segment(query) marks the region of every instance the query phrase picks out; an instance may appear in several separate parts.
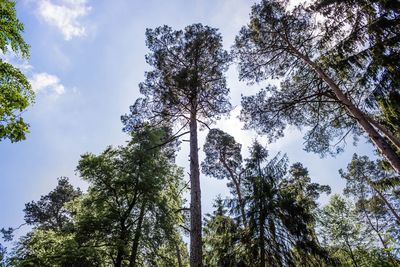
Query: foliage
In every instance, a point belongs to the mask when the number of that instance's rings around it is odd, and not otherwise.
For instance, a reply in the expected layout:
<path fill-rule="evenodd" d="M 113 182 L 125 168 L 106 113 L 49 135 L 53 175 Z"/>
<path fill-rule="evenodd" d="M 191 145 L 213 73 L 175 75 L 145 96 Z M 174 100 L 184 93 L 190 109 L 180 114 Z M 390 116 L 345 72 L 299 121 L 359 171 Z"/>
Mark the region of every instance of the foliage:
<path fill-rule="evenodd" d="M 241 145 L 236 142 L 232 136 L 217 129 L 209 131 L 204 148 L 206 157 L 202 165 L 205 172 L 219 179 L 229 179 L 232 197 L 224 202 L 219 199 L 216 203 L 217 209 L 207 222 L 205 244 L 208 254 L 206 255 L 207 263 L 213 266 L 251 266 L 255 264 L 260 266 L 269 265 L 293 265 L 297 261 L 318 257 L 322 261 L 329 261 L 327 254 L 318 246 L 313 230 L 315 223 L 313 212 L 317 206 L 316 200 L 321 192 L 329 192 L 329 187 L 310 182 L 306 169 L 299 164 L 293 165 L 289 175 L 287 175 L 287 159 L 278 155 L 267 161 L 268 151 L 256 141 L 250 148 L 250 156 L 242 161 L 241 152 Z M 228 216 L 226 207 L 230 213 L 233 217 Z M 242 215 L 237 219 L 236 214 Z"/>
<path fill-rule="evenodd" d="M 340 266 L 393 266 L 390 258 L 387 257 L 386 253 L 375 244 L 372 236 L 368 234 L 367 228 L 363 222 L 358 219 L 357 211 L 352 203 L 338 195 L 333 195 L 329 203 L 320 210 L 318 218 L 319 227 L 318 228 L 320 237 L 323 245 L 329 249 L 331 255 L 340 262 Z"/>
<path fill-rule="evenodd" d="M 222 49 L 222 38 L 216 29 L 198 24 L 192 24 L 183 30 L 173 31 L 171 27 L 165 26 L 146 30 L 146 44 L 151 52 L 146 57 L 146 61 L 153 69 L 145 73 L 146 80 L 138 86 L 144 98 L 139 98 L 130 108 L 131 114 L 122 116 L 122 120 L 125 126 L 124 130 L 129 132 L 137 127 L 141 127 L 143 122 L 149 122 L 155 124 L 162 123 L 175 123 L 187 126 L 191 112 L 197 114 L 196 119 L 206 123 L 218 119 L 220 115 L 229 112 L 231 107 L 227 97 L 229 90 L 226 86 L 224 73 L 227 69 L 230 58 L 227 52 Z"/>
<path fill-rule="evenodd" d="M 375 75 L 369 73 L 370 69 L 361 64 L 345 69 L 342 65 L 336 66 L 336 57 L 343 57 L 346 61 L 351 55 L 344 52 L 336 54 L 331 51 L 343 49 L 341 39 L 353 38 L 353 46 L 349 45 L 346 49 L 356 53 L 360 43 L 367 45 L 365 31 L 359 31 L 356 26 L 353 31 L 346 30 L 347 22 L 339 21 L 337 29 L 331 25 L 329 17 L 325 17 L 327 23 L 317 23 L 317 12 L 301 4 L 293 9 L 288 9 L 288 1 L 268 1 L 264 0 L 252 7 L 249 24 L 242 28 L 236 39 L 234 53 L 239 62 L 240 79 L 255 82 L 273 78 L 280 78 L 280 87 L 269 85 L 254 96 L 243 96 L 241 118 L 245 123 L 246 128 L 257 129 L 260 133 L 267 134 L 271 141 L 283 136 L 285 128 L 289 125 L 307 129 L 305 136 L 305 149 L 322 155 L 338 153 L 343 150 L 347 135 L 352 134 L 356 141 L 358 136 L 365 133 L 396 170 L 400 172 L 400 159 L 390 143 L 399 145 L 398 139 L 392 138 L 393 134 L 385 130 L 383 126 L 372 118 L 380 111 L 366 104 L 377 89 L 369 83 L 361 82 L 363 75 L 379 77 L 380 73 Z M 363 62 L 373 61 L 377 56 L 367 56 Z M 383 42 L 393 36 L 382 34 Z M 343 17 L 333 14 L 338 21 Z M 393 32 L 394 38 L 398 39 L 397 32 Z M 328 5 L 336 1 L 326 1 Z M 354 10 L 348 6 L 348 10 Z"/>
<path fill-rule="evenodd" d="M 23 140 L 28 132 L 28 125 L 21 116 L 22 112 L 34 101 L 34 93 L 29 82 L 23 73 L 17 68 L 6 62 L 0 58 L 0 140 L 8 139 L 12 142 L 17 142 Z M 22 23 L 16 18 L 15 1 L 3 0 L 0 3 L 0 51 L 4 54 L 9 50 L 21 55 L 23 59 L 29 57 L 29 47 L 22 38 L 22 33 L 24 28 Z"/>
<path fill-rule="evenodd" d="M 360 87 L 370 87 L 372 90 L 369 101 L 372 104 L 381 97 L 390 93 L 399 92 L 400 79 L 398 61 L 400 57 L 399 47 L 400 45 L 400 28 L 398 27 L 400 19 L 400 5 L 398 1 L 382 1 L 376 0 L 368 1 L 364 0 L 358 1 L 349 0 L 343 1 L 333 0 L 317 0 L 312 8 L 317 12 L 326 18 L 322 23 L 325 34 L 323 40 L 325 50 L 323 56 L 324 62 L 340 74 L 343 79 L 348 79 L 356 73 L 358 74 L 356 82 Z"/>
<path fill-rule="evenodd" d="M 174 31 L 168 26 L 159 27 L 153 30 L 147 28 L 146 35 L 146 43 L 151 52 L 146 57 L 146 61 L 153 69 L 146 73 L 146 81 L 140 84 L 140 92 L 145 96 L 138 99 L 130 108 L 131 114 L 122 116 L 122 120 L 125 125 L 124 130 L 129 132 L 138 128 L 144 123 L 150 123 L 156 126 L 162 125 L 167 126 L 180 126 L 179 130 L 172 136 L 172 141 L 190 132 L 190 188 L 191 192 L 190 211 L 190 259 L 192 266 L 202 266 L 202 226 L 200 177 L 198 153 L 197 124 L 200 123 L 202 128 L 206 127 L 231 110 L 228 96 L 229 90 L 226 86 L 226 80 L 224 75 L 230 61 L 230 55 L 222 48 L 222 38 L 216 29 L 200 24 L 193 24 L 180 31 Z M 180 132 L 189 127 L 189 132 Z"/>
<path fill-rule="evenodd" d="M 32 201 L 26 204 L 24 209 L 25 217 L 25 222 L 28 224 L 44 230 L 51 229 L 55 231 L 62 231 L 66 229 L 71 221 L 71 213 L 66 209 L 65 204 L 81 196 L 80 188 L 76 189 L 71 185 L 66 177 L 62 177 L 58 179 L 58 183 L 55 189 L 48 194 L 41 197 L 39 201 Z"/>
<path fill-rule="evenodd" d="M 249 258 L 242 243 L 242 239 L 243 231 L 235 220 L 229 216 L 229 215 L 222 198 L 218 197 L 215 201 L 214 206 L 215 210 L 212 215 L 208 214 L 208 218 L 206 219 L 204 231 L 204 241 L 205 245 L 204 254 L 204 260 L 205 266 L 246 266 L 246 262 L 249 263 Z"/>
<path fill-rule="evenodd" d="M 27 204 L 25 210 L 25 219 L 27 223 L 34 226 L 33 230 L 20 240 L 8 259 L 8 263 L 12 266 L 133 266 L 141 265 L 150 266 L 171 266 L 178 265 L 178 257 L 182 267 L 186 266 L 187 256 L 177 226 L 183 223 L 183 217 L 180 212 L 182 205 L 181 195 L 184 188 L 181 178 L 182 170 L 173 163 L 169 148 L 155 147 L 165 135 L 165 130 L 143 127 L 141 131 L 132 135 L 132 140 L 127 146 L 115 148 L 109 147 L 99 155 L 87 153 L 83 155 L 77 168 L 82 178 L 88 182 L 89 187 L 86 193 L 82 194 L 79 189 L 74 189 L 65 178 L 60 178 L 56 188 L 37 202 L 33 201 Z"/>

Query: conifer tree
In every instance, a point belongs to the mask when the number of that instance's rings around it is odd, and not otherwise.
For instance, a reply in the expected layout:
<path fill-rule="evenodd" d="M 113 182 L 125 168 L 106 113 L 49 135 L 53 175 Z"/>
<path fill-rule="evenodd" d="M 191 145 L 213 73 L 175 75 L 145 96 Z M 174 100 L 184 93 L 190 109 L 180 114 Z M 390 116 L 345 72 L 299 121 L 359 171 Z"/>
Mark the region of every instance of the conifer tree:
<path fill-rule="evenodd" d="M 126 131 L 132 131 L 145 121 L 155 125 L 172 125 L 180 128 L 170 140 L 190 132 L 190 185 L 191 191 L 190 214 L 190 263 L 192 267 L 202 266 L 202 229 L 200 178 L 198 152 L 198 142 L 197 138 L 198 124 L 202 127 L 206 127 L 217 119 L 231 110 L 231 106 L 228 97 L 229 90 L 226 86 L 224 73 L 227 69 L 230 57 L 222 47 L 222 38 L 216 29 L 194 23 L 183 30 L 174 31 L 168 26 L 159 27 L 153 30 L 149 28 L 146 32 L 146 43 L 151 52 L 146 57 L 147 62 L 153 69 L 146 73 L 146 81 L 140 84 L 140 92 L 145 96 L 138 99 L 130 109 L 132 113 L 122 117 Z M 181 132 L 188 128 L 188 132 Z"/>
<path fill-rule="evenodd" d="M 240 117 L 246 122 L 246 128 L 254 128 L 268 135 L 272 139 L 282 136 L 287 125 L 292 125 L 309 129 L 305 136 L 306 142 L 306 150 L 322 154 L 340 152 L 344 147 L 337 146 L 351 133 L 355 136 L 365 133 L 396 171 L 400 172 L 400 159 L 395 150 L 387 141 L 385 137 L 396 145 L 396 141 L 391 139 L 389 134 L 382 129 L 372 120 L 370 108 L 366 104 L 367 99 L 374 93 L 374 87 L 359 81 L 364 73 L 365 68 L 349 69 L 336 68 L 332 62 L 329 47 L 341 45 L 340 40 L 328 38 L 338 29 L 321 26 L 316 20 L 316 13 L 303 6 L 298 6 L 292 10 L 288 10 L 287 1 L 268 1 L 264 0 L 253 6 L 248 26 L 243 27 L 236 41 L 234 53 L 239 60 L 240 79 L 252 82 L 256 82 L 270 78 L 282 78 L 280 88 L 270 85 L 254 96 L 242 97 L 243 110 Z M 332 146 L 332 140 L 338 144 Z M 343 36 L 346 32 L 340 32 Z"/>

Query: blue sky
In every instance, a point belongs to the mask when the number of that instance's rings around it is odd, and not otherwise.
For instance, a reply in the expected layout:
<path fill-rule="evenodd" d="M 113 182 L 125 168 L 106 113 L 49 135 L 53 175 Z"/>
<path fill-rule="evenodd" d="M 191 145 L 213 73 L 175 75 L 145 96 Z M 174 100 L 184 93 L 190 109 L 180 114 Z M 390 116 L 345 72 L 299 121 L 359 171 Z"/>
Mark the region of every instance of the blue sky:
<path fill-rule="evenodd" d="M 31 45 L 31 56 L 28 62 L 19 62 L 10 55 L 2 56 L 23 68 L 37 93 L 36 103 L 26 111 L 24 117 L 31 127 L 27 140 L 12 144 L 7 141 L 0 142 L 0 227 L 17 226 L 23 222 L 23 212 L 24 204 L 49 192 L 57 183 L 57 177 L 68 176 L 75 185 L 85 188 L 85 184 L 76 175 L 75 171 L 80 155 L 86 152 L 100 153 L 107 145 L 123 145 L 128 138 L 122 131 L 120 116 L 128 111 L 129 107 L 139 95 L 138 84 L 143 80 L 144 71 L 148 69 L 144 57 L 147 52 L 144 33 L 146 28 L 152 28 L 166 24 L 176 29 L 181 29 L 190 24 L 200 22 L 220 29 L 226 49 L 230 48 L 237 32 L 247 21 L 252 1 L 246 0 L 112 0 L 19 0 L 17 4 L 17 15 L 25 25 L 24 39 Z M 302 133 L 295 129 L 288 129 L 286 137 L 268 146 L 272 154 L 280 151 L 287 153 L 291 162 L 299 161 L 309 168 L 312 179 L 317 182 L 330 185 L 334 192 L 340 192 L 344 185 L 338 174 L 338 168 L 345 168 L 354 152 L 364 155 L 373 153 L 371 145 L 361 141 L 357 147 L 348 146 L 345 152 L 334 158 L 322 159 L 317 155 L 302 151 Z M 255 93 L 262 85 L 249 86 L 238 81 L 236 67 L 232 66 L 227 75 L 233 105 L 237 106 L 228 119 L 224 119 L 216 125 L 234 136 L 246 148 L 256 136 L 253 132 L 241 131 L 241 123 L 235 118 L 239 113 L 240 96 Z M 202 191 L 203 213 L 210 212 L 212 199 L 219 193 L 226 194 L 226 181 L 217 181 L 213 178 L 202 176 Z M 187 166 L 188 145 L 184 142 L 177 163 L 182 166 Z M 203 143 L 206 132 L 201 132 L 200 137 L 200 147 Z"/>

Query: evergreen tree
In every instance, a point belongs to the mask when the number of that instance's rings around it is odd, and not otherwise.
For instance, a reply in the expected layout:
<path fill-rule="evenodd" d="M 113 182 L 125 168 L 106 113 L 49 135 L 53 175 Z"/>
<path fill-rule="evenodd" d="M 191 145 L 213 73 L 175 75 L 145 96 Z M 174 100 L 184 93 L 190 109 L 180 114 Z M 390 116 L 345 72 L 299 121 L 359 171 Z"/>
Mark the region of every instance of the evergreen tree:
<path fill-rule="evenodd" d="M 213 206 L 215 210 L 212 214 L 208 214 L 208 218 L 206 219 L 204 231 L 204 258 L 205 266 L 237 267 L 246 266 L 246 262 L 249 262 L 249 258 L 246 254 L 245 246 L 241 243 L 243 231 L 238 223 L 233 219 L 229 215 L 225 205 L 224 200 L 218 197 Z"/>
<path fill-rule="evenodd" d="M 365 104 L 367 98 L 374 92 L 372 87 L 358 82 L 360 74 L 356 71 L 350 71 L 344 75 L 325 59 L 330 57 L 328 47 L 340 45 L 328 38 L 335 29 L 321 27 L 315 20 L 316 13 L 302 6 L 298 6 L 292 10 L 288 10 L 286 1 L 268 1 L 264 0 L 253 6 L 249 25 L 242 28 L 236 40 L 234 53 L 239 60 L 240 79 L 255 82 L 270 78 L 282 78 L 280 89 L 270 85 L 254 96 L 243 97 L 242 101 L 243 109 L 240 117 L 246 122 L 246 128 L 254 128 L 268 135 L 272 139 L 282 136 L 287 125 L 310 128 L 305 137 L 306 141 L 306 150 L 324 154 L 329 152 L 334 153 L 344 148 L 336 146 L 351 132 L 355 137 L 364 131 L 370 139 L 395 170 L 400 171 L 400 158 L 390 144 L 386 141 L 385 137 L 396 143 L 372 121 L 370 109 Z M 337 143 L 332 147 L 336 147 L 336 151 L 332 151 L 331 141 L 336 139 Z M 335 13 L 337 18 L 342 17 Z"/>
<path fill-rule="evenodd" d="M 329 187 L 311 183 L 307 175 L 307 170 L 298 164 L 291 167 L 291 175 L 287 177 L 287 159 L 278 155 L 270 160 L 266 149 L 255 141 L 250 150 L 250 156 L 242 161 L 241 152 L 241 145 L 237 143 L 232 136 L 217 129 L 212 129 L 207 136 L 204 148 L 206 157 L 202 165 L 204 172 L 219 179 L 228 179 L 232 197 L 223 203 L 220 199 L 217 203 L 218 209 L 211 218 L 207 226 L 207 248 L 211 254 L 207 260 L 216 263 L 224 262 L 230 266 L 237 264 L 244 266 L 291 266 L 300 262 L 309 262 L 316 258 L 320 261 L 328 261 L 327 255 L 318 245 L 314 230 L 315 222 L 313 212 L 317 205 L 316 200 L 320 193 L 329 191 Z M 224 206 L 229 209 L 230 215 L 234 215 L 233 219 L 227 216 Z M 242 262 L 232 256 L 234 250 L 242 260 Z M 224 242 L 226 244 L 225 251 L 222 247 Z M 213 233 L 214 238 L 209 236 Z"/>
<path fill-rule="evenodd" d="M 216 29 L 198 24 L 187 26 L 183 31 L 174 31 L 167 26 L 146 30 L 146 43 L 151 52 L 146 57 L 146 61 L 153 69 L 146 73 L 146 81 L 140 84 L 140 90 L 145 98 L 139 98 L 131 108 L 131 114 L 122 117 L 126 131 L 131 131 L 139 126 L 145 121 L 157 125 L 169 125 L 180 126 L 180 130 L 171 138 L 176 138 L 190 132 L 190 187 L 191 191 L 190 214 L 190 262 L 192 267 L 202 266 L 202 239 L 200 175 L 199 168 L 197 130 L 199 122 L 202 127 L 206 127 L 222 115 L 230 111 L 231 106 L 228 100 L 229 89 L 227 88 L 224 73 L 227 69 L 230 58 L 227 52 L 223 50 L 221 36 Z M 188 132 L 181 133 L 185 128 L 189 128 Z"/>
<path fill-rule="evenodd" d="M 342 178 L 346 179 L 347 184 L 344 192 L 357 198 L 355 199 L 365 200 L 375 195 L 383 201 L 392 215 L 392 217 L 400 226 L 400 216 L 396 207 L 400 204 L 394 205 L 391 202 L 396 200 L 392 191 L 399 191 L 400 179 L 392 170 L 385 170 L 381 168 L 379 162 L 375 162 L 371 160 L 366 156 L 359 156 L 354 153 L 352 160 L 347 167 L 347 171 L 339 170 Z"/>

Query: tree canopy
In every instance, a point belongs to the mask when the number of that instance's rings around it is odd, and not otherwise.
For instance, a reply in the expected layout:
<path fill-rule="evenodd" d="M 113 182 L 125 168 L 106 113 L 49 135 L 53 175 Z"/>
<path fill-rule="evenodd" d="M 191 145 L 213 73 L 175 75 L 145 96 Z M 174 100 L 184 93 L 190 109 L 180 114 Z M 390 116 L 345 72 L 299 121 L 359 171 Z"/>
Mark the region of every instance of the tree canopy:
<path fill-rule="evenodd" d="M 22 119 L 22 112 L 34 101 L 34 93 L 28 80 L 24 74 L 17 68 L 0 58 L 0 140 L 8 139 L 12 142 L 17 142 L 25 139 L 28 132 L 28 124 Z M 4 54 L 10 51 L 26 60 L 29 56 L 29 45 L 23 40 L 22 33 L 24 29 L 23 24 L 19 21 L 16 15 L 15 5 L 15 1 L 7 0 L 0 0 L 0 50 Z"/>

